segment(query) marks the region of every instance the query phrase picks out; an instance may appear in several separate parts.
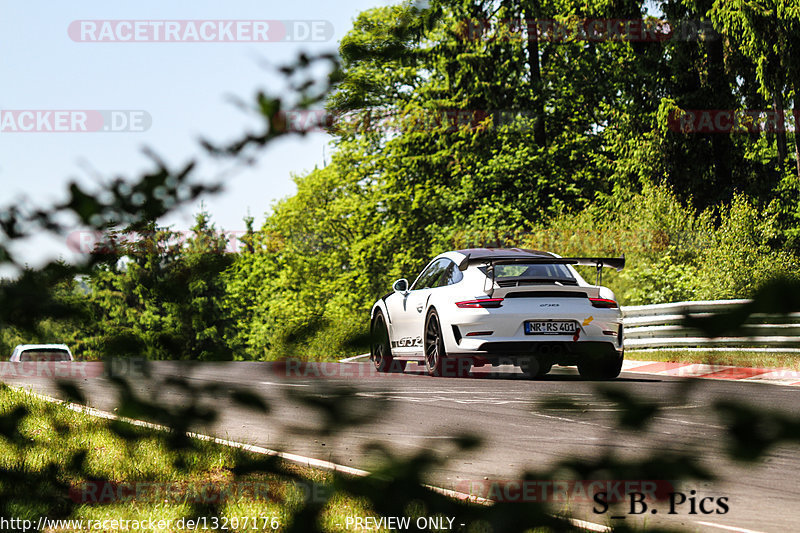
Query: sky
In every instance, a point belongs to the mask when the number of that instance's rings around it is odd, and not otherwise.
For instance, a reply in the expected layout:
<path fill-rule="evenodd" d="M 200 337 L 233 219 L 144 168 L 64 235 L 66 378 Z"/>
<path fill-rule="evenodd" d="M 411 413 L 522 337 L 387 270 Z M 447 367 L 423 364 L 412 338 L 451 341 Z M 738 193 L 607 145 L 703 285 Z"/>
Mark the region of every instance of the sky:
<path fill-rule="evenodd" d="M 0 205 L 7 206 L 25 197 L 42 207 L 64 199 L 70 179 L 91 186 L 118 176 L 133 178 L 154 167 L 142 151 L 147 146 L 171 165 L 178 166 L 193 158 L 200 158 L 202 175 L 215 176 L 222 169 L 205 156 L 197 140 L 203 137 L 219 142 L 235 139 L 247 130 L 259 131 L 257 120 L 231 103 L 231 96 L 250 103 L 258 90 L 275 93 L 282 88 L 281 80 L 263 64 L 278 65 L 291 62 L 300 53 L 336 52 L 339 40 L 351 29 L 353 20 L 362 10 L 393 3 L 387 0 L 266 0 L 188 1 L 138 0 L 134 2 L 83 1 L 68 2 L 0 0 L 0 111 L 40 111 L 81 110 L 90 112 L 115 110 L 139 112 L 114 117 L 136 119 L 139 131 L 50 132 L 44 131 L 12 131 L 33 123 L 18 117 L 0 130 Z M 223 192 L 203 199 L 217 226 L 230 231 L 244 230 L 243 217 L 252 213 L 258 226 L 274 202 L 295 192 L 292 174 L 302 174 L 323 164 L 325 155 L 330 156 L 329 137 L 322 132 L 279 140 L 262 152 L 257 164 L 225 179 Z M 77 21 L 116 21 L 120 20 L 159 21 L 185 20 L 300 21 L 289 35 L 298 41 L 242 42 L 82 42 Z M 54 257 L 74 258 L 63 238 L 37 237 L 12 248 L 18 258 L 33 265 Z M 188 230 L 199 207 L 198 202 L 161 221 L 177 230 Z M 304 21 L 318 21 L 314 41 L 304 40 L 302 30 L 312 27 Z M 37 128 L 56 127 L 56 115 L 45 116 Z M 89 25 L 83 38 L 102 37 L 100 22 L 94 32 Z M 149 116 L 149 128 L 142 131 Z M 276 38 L 270 29 L 267 38 Z M 118 37 L 126 35 L 120 27 Z"/>

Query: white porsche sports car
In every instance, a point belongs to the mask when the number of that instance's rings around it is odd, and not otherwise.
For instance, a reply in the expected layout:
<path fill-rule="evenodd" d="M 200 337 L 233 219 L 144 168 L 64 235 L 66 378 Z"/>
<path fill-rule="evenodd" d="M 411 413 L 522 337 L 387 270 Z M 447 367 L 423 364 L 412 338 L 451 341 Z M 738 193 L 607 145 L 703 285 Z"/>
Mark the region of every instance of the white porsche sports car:
<path fill-rule="evenodd" d="M 462 375 L 472 366 L 515 364 L 530 377 L 544 376 L 554 364 L 565 366 L 576 365 L 582 377 L 589 379 L 612 379 L 620 374 L 623 358 L 623 330 L 621 313 L 613 292 L 600 284 L 602 267 L 624 268 L 625 258 L 570 258 L 536 250 L 476 248 L 443 253 L 433 259 L 411 285 L 405 278 L 396 281 L 391 292 L 376 302 L 371 311 L 371 358 L 378 370 L 384 372 L 403 372 L 408 361 L 422 362 L 431 376 Z M 597 270 L 597 282 L 594 286 L 583 279 L 572 265 L 594 266 Z"/>

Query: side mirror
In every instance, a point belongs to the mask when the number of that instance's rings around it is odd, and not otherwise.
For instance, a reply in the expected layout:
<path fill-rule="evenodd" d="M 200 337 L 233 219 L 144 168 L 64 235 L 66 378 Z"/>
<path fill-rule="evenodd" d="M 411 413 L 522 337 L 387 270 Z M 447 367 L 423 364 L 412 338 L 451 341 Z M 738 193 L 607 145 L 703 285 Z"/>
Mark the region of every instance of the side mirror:
<path fill-rule="evenodd" d="M 394 282 L 392 287 L 395 292 L 405 293 L 408 292 L 408 288 L 409 284 L 407 279 L 403 278 Z"/>

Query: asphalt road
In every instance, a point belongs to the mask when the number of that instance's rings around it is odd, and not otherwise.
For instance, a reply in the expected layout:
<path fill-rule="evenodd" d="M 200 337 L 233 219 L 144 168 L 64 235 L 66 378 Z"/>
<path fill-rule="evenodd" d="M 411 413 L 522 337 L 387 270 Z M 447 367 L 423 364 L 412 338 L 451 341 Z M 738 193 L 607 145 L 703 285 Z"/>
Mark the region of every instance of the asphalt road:
<path fill-rule="evenodd" d="M 712 405 L 719 400 L 738 400 L 800 418 L 800 389 L 740 381 L 694 380 L 689 388 L 684 378 L 624 373 L 612 383 L 583 382 L 572 369 L 556 369 L 544 381 L 520 380 L 513 367 L 491 376 L 477 373 L 465 378 L 432 378 L 412 369 L 401 375 L 375 376 L 367 363 L 331 363 L 321 367 L 291 367 L 261 363 L 203 363 L 159 362 L 152 365 L 152 379 L 143 379 L 134 371 L 128 376 L 136 392 L 169 406 L 189 402 L 187 389 L 158 383 L 166 377 L 185 377 L 195 388 L 217 383 L 224 388 L 247 387 L 262 394 L 272 409 L 269 415 L 254 414 L 233 404 L 221 391 L 201 402 L 220 410 L 221 418 L 212 426 L 195 428 L 200 432 L 368 470 L 376 458 L 364 450 L 367 443 L 381 442 L 397 455 L 411 455 L 427 450 L 448 457 L 447 463 L 430 471 L 429 482 L 440 487 L 464 492 L 493 480 L 517 480 L 526 469 L 538 470 L 570 456 L 593 458 L 610 452 L 629 459 L 687 450 L 718 477 L 718 482 L 687 482 L 675 488 L 683 492 L 694 490 L 698 502 L 702 497 L 727 498 L 728 513 L 718 514 L 718 504 L 707 505 L 712 514 L 691 514 L 688 501 L 669 516 L 667 502 L 653 503 L 660 514 L 629 515 L 626 505 L 603 514 L 593 514 L 591 503 L 571 505 L 579 518 L 607 525 L 612 514 L 630 525 L 667 524 L 693 531 L 723 531 L 722 525 L 737 531 L 794 531 L 800 524 L 800 456 L 797 445 L 776 446 L 757 466 L 735 464 L 725 456 L 726 432 Z M 596 396 L 597 386 L 607 386 L 650 400 L 661 407 L 647 433 L 622 431 L 615 424 L 621 410 L 614 403 Z M 351 390 L 350 400 L 340 400 L 344 415 L 360 419 L 361 423 L 334 437 L 317 434 L 325 419 L 296 400 L 297 394 L 320 400 L 336 398 L 343 386 Z M 117 403 L 117 388 L 100 373 L 96 363 L 72 363 L 83 370 L 70 373 L 86 393 L 89 405 L 111 412 Z M 51 376 L 21 375 L 6 363 L 0 363 L 0 380 L 57 397 L 59 393 Z M 482 447 L 467 453 L 455 453 L 449 437 L 464 434 L 481 435 Z M 581 405 L 577 410 L 542 403 L 566 397 Z"/>

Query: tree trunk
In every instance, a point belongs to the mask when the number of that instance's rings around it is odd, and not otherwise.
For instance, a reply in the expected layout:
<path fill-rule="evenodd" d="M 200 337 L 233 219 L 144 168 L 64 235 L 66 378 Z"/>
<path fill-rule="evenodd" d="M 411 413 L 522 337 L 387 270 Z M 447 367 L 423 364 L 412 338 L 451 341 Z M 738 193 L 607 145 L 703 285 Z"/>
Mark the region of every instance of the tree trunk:
<path fill-rule="evenodd" d="M 795 153 L 797 175 L 799 181 L 800 179 L 800 131 L 798 131 L 800 128 L 800 80 L 795 80 L 793 84 L 795 96 L 794 97 L 794 102 L 793 117 Z"/>
<path fill-rule="evenodd" d="M 709 85 L 712 91 L 712 108 L 721 109 L 729 109 L 734 105 L 730 87 L 725 73 L 723 41 L 719 39 L 708 41 L 706 50 L 708 59 Z M 731 164 L 731 156 L 733 152 L 731 140 L 728 134 L 718 133 L 711 133 L 711 139 L 714 162 L 715 183 L 711 185 L 713 189 L 709 191 L 709 196 L 717 196 L 716 201 L 721 196 L 726 200 L 738 184 L 733 183 Z M 717 191 L 715 195 L 712 191 Z"/>
<path fill-rule="evenodd" d="M 778 167 L 781 175 L 783 175 L 787 153 L 787 145 L 784 120 L 777 124 L 776 139 L 779 161 Z M 774 105 L 774 110 L 779 117 L 784 110 L 784 101 L 782 91 L 782 86 L 774 91 L 773 99 Z"/>
<path fill-rule="evenodd" d="M 538 146 L 545 147 L 547 143 L 544 109 L 544 98 L 540 64 L 538 35 L 535 23 L 540 18 L 540 9 L 538 0 L 526 0 L 522 11 L 527 29 L 527 50 L 531 84 L 534 94 L 533 107 L 535 115 L 534 130 L 534 140 Z"/>

